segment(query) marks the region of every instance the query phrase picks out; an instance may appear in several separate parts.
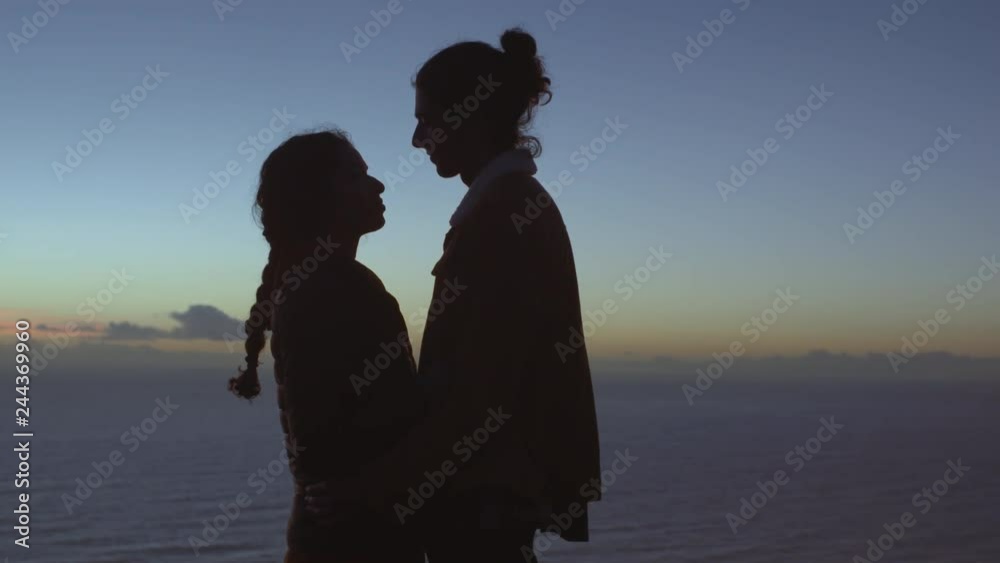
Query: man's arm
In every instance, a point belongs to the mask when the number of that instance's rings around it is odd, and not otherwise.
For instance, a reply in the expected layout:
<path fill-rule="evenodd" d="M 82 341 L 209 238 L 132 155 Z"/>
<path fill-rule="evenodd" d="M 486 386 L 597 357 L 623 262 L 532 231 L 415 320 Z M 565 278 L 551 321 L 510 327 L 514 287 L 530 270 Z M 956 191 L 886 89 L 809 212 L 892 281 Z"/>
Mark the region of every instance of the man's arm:
<path fill-rule="evenodd" d="M 460 461 L 454 447 L 484 425 L 492 410 L 510 413 L 515 410 L 521 383 L 520 372 L 525 359 L 524 353 L 535 329 L 531 317 L 537 298 L 537 274 L 531 271 L 534 261 L 531 250 L 525 251 L 525 242 L 512 238 L 517 235 L 512 230 L 490 241 L 478 254 L 483 265 L 463 269 L 467 276 L 457 280 L 464 288 L 442 314 L 451 325 L 447 368 L 450 376 L 448 395 L 423 423 L 413 429 L 403 441 L 363 471 L 365 482 L 361 488 L 374 504 L 386 506 L 405 501 L 406 489 L 418 487 L 426 478 L 424 472 L 441 470 L 444 463 Z"/>

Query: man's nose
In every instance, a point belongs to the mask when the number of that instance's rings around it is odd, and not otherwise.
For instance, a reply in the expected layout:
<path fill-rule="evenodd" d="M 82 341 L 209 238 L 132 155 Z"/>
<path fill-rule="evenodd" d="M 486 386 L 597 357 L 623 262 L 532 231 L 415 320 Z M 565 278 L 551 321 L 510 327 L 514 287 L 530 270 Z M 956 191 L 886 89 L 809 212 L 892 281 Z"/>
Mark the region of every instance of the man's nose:
<path fill-rule="evenodd" d="M 411 145 L 415 148 L 422 148 L 421 140 L 422 142 L 421 128 L 418 124 L 415 128 L 413 134 L 411 138 Z"/>
<path fill-rule="evenodd" d="M 379 180 L 373 177 L 373 184 L 374 189 L 377 194 L 382 194 L 385 190 L 385 185 Z"/>

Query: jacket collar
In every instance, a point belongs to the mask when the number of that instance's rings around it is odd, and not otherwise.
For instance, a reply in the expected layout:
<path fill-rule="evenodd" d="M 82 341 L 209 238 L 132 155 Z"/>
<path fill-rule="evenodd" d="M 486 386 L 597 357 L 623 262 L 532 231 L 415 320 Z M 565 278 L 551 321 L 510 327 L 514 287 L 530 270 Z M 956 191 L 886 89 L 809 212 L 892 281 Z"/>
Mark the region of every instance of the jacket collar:
<path fill-rule="evenodd" d="M 522 172 L 533 175 L 538 171 L 531 153 L 527 150 L 518 148 L 503 152 L 487 163 L 472 183 L 450 220 L 450 226 L 456 227 L 468 218 L 472 211 L 477 207 L 489 190 L 495 179 L 506 174 L 514 172 Z"/>

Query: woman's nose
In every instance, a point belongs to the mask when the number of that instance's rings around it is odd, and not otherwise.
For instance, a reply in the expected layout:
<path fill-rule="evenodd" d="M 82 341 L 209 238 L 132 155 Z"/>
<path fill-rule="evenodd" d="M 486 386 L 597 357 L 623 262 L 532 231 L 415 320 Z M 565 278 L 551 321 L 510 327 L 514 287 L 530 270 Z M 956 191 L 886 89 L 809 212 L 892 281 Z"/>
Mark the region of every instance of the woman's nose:
<path fill-rule="evenodd" d="M 385 187 L 383 183 L 378 179 L 373 177 L 373 183 L 376 194 L 381 194 L 385 192 Z"/>

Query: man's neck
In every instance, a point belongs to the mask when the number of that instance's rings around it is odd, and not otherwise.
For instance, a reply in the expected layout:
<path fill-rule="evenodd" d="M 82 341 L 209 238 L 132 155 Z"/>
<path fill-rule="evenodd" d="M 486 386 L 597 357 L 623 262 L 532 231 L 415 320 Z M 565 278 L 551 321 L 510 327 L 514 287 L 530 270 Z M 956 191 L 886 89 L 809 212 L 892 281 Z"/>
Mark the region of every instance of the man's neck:
<path fill-rule="evenodd" d="M 505 151 L 493 151 L 484 153 L 472 159 L 472 164 L 461 172 L 460 176 L 463 182 L 467 187 L 471 187 L 472 184 L 489 162 Z"/>

